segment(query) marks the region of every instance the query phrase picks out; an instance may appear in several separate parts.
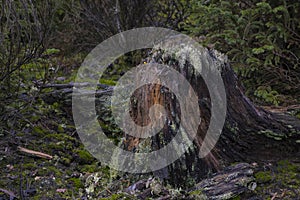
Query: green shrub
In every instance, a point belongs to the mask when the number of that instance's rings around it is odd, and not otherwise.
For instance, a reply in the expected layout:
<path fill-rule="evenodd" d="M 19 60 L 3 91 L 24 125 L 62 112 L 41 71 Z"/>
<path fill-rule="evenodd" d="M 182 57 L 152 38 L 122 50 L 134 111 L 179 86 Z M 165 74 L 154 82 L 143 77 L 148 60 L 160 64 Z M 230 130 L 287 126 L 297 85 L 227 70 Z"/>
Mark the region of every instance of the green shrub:
<path fill-rule="evenodd" d="M 300 52 L 300 3 L 296 1 L 283 0 L 275 1 L 260 1 L 256 0 L 252 1 L 239 1 L 235 0 L 231 1 L 211 0 L 213 1 L 194 1 L 191 15 L 186 21 L 185 27 L 188 33 L 192 35 L 201 43 L 205 46 L 213 47 L 227 54 L 232 62 L 231 64 L 235 70 L 240 76 L 243 83 L 247 89 L 247 94 L 253 97 L 258 96 L 269 103 L 276 104 L 280 103 L 276 98 L 277 94 L 292 95 L 299 98 L 300 96 L 299 86 L 300 68 L 299 64 Z M 271 91 L 261 93 L 261 87 L 268 87 L 271 86 Z"/>

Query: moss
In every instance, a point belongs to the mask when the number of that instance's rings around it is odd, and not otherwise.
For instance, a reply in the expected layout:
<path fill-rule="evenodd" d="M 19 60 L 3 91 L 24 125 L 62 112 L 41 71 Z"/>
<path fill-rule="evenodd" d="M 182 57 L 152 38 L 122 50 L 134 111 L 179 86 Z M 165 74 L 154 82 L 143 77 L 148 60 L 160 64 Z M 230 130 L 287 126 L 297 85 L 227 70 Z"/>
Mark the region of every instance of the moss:
<path fill-rule="evenodd" d="M 43 176 L 55 175 L 56 176 L 61 176 L 61 173 L 59 169 L 54 166 L 48 166 L 46 167 L 40 168 L 38 172 L 38 175 Z"/>
<path fill-rule="evenodd" d="M 206 195 L 204 194 L 202 190 L 196 190 L 189 192 L 189 197 L 192 199 L 200 200 L 204 200 L 208 199 Z"/>
<path fill-rule="evenodd" d="M 283 160 L 281 161 L 280 161 L 276 164 L 278 164 L 278 168 L 280 172 L 295 172 L 299 171 L 299 167 L 293 164 L 287 160 Z"/>
<path fill-rule="evenodd" d="M 42 195 L 41 194 L 37 194 L 39 195 L 36 195 L 32 197 L 33 199 L 34 200 L 38 200 L 42 199 Z"/>
<path fill-rule="evenodd" d="M 80 179 L 78 178 L 71 178 L 67 180 L 70 181 L 75 188 L 75 189 L 79 190 L 77 189 L 82 188 L 84 187 L 84 185 Z"/>
<path fill-rule="evenodd" d="M 66 166 L 70 166 L 71 162 L 72 161 L 68 158 L 64 157 L 63 156 L 60 160 L 61 163 Z"/>
<path fill-rule="evenodd" d="M 118 193 L 120 194 L 112 194 L 110 197 L 106 198 L 102 198 L 102 200 L 117 200 L 122 199 L 129 200 L 133 199 L 133 197 L 123 193 Z"/>
<path fill-rule="evenodd" d="M 46 132 L 48 132 L 44 130 L 43 127 L 38 126 L 34 126 L 32 130 L 32 132 L 34 135 L 41 136 L 45 135 Z"/>
<path fill-rule="evenodd" d="M 75 143 L 76 139 L 66 134 L 58 133 L 60 134 L 48 134 L 42 139 L 48 139 L 60 141 L 66 141 L 64 140 L 74 141 Z"/>
<path fill-rule="evenodd" d="M 62 125 L 58 125 L 57 130 L 59 133 L 63 133 L 64 131 L 64 127 L 63 129 Z"/>
<path fill-rule="evenodd" d="M 193 195 L 198 195 L 202 194 L 202 190 L 195 190 L 193 191 L 192 191 L 188 194 Z"/>
<path fill-rule="evenodd" d="M 266 183 L 271 181 L 272 179 L 272 177 L 270 171 L 264 171 L 266 172 L 261 171 L 259 173 L 258 171 L 255 175 L 255 177 L 258 183 Z"/>
<path fill-rule="evenodd" d="M 116 85 L 116 81 L 107 79 L 100 79 L 99 83 L 100 82 L 102 84 L 109 85 L 113 86 Z"/>
<path fill-rule="evenodd" d="M 236 196 L 230 199 L 231 200 L 241 200 L 241 197 L 240 196 Z"/>
<path fill-rule="evenodd" d="M 299 195 L 298 189 L 300 188 L 300 167 L 299 163 L 294 163 L 288 160 L 283 160 L 279 161 L 273 165 L 271 165 L 272 176 L 271 178 L 271 173 L 270 171 L 266 172 L 259 172 L 255 174 L 256 179 L 257 177 L 258 186 L 256 190 L 255 190 L 258 195 L 263 197 L 265 199 L 269 198 L 271 196 L 273 196 L 269 193 L 272 191 L 285 191 L 284 194 L 284 199 L 296 199 Z M 265 184 L 267 180 L 269 184 Z M 263 182 L 265 183 L 261 184 L 259 184 Z M 271 180 L 271 179 L 274 181 L 268 181 Z"/>
<path fill-rule="evenodd" d="M 82 166 L 79 170 L 82 172 L 87 172 L 91 173 L 95 172 L 98 168 L 97 164 L 93 164 L 89 165 L 86 165 Z"/>
<path fill-rule="evenodd" d="M 23 169 L 27 169 L 32 170 L 37 168 L 37 167 L 36 163 L 30 162 L 26 163 L 25 162 L 22 166 Z"/>
<path fill-rule="evenodd" d="M 35 122 L 39 120 L 40 120 L 41 116 L 34 114 L 30 117 L 30 121 L 33 122 Z"/>
<path fill-rule="evenodd" d="M 94 158 L 88 151 L 84 150 L 77 150 L 78 160 L 80 164 L 91 164 L 94 160 Z"/>

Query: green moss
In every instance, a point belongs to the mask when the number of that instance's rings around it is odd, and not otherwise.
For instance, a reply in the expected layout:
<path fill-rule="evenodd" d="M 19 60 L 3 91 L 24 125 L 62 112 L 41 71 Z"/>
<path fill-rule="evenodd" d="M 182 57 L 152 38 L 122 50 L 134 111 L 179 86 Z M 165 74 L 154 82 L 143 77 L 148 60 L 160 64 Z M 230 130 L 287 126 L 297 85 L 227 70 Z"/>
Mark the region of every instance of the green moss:
<path fill-rule="evenodd" d="M 57 130 L 59 133 L 63 133 L 64 131 L 64 127 L 63 129 L 62 125 L 58 125 Z"/>
<path fill-rule="evenodd" d="M 272 178 L 270 171 L 264 171 L 266 172 L 261 171 L 259 173 L 258 171 L 255 175 L 255 177 L 258 183 L 264 183 L 269 182 L 273 179 Z"/>
<path fill-rule="evenodd" d="M 116 81 L 107 79 L 100 79 L 99 83 L 100 82 L 102 84 L 109 85 L 113 86 L 116 85 Z"/>
<path fill-rule="evenodd" d="M 63 151 L 64 150 L 64 146 L 59 143 L 58 144 L 56 143 L 51 143 L 47 144 L 44 144 L 40 147 L 45 148 L 46 148 L 58 151 Z"/>
<path fill-rule="evenodd" d="M 241 197 L 239 196 L 237 196 L 230 199 L 231 200 L 241 200 Z"/>
<path fill-rule="evenodd" d="M 61 163 L 66 166 L 70 166 L 71 162 L 72 161 L 68 158 L 64 157 L 63 156 L 60 160 Z"/>
<path fill-rule="evenodd" d="M 33 170 L 33 169 L 37 168 L 37 167 L 36 163 L 32 163 L 28 162 L 30 163 L 24 163 L 22 166 L 23 169 L 29 169 Z"/>
<path fill-rule="evenodd" d="M 34 135 L 41 136 L 45 135 L 46 132 L 48 132 L 44 130 L 43 127 L 38 126 L 34 126 L 32 130 L 32 132 Z"/>
<path fill-rule="evenodd" d="M 204 194 L 202 190 L 193 190 L 195 191 L 191 191 L 189 194 L 189 198 L 194 199 L 204 200 L 208 199 L 206 195 Z"/>
<path fill-rule="evenodd" d="M 76 139 L 66 134 L 58 133 L 60 134 L 48 134 L 42 139 L 50 139 L 52 140 L 63 141 L 67 140 L 74 141 L 75 143 Z"/>
<path fill-rule="evenodd" d="M 41 116 L 34 114 L 30 117 L 30 121 L 33 122 L 35 122 L 39 120 L 40 120 Z"/>
<path fill-rule="evenodd" d="M 110 197 L 106 198 L 102 198 L 102 200 L 119 200 L 120 199 L 129 200 L 133 199 L 133 197 L 123 193 L 119 193 L 121 194 L 112 194 Z"/>
<path fill-rule="evenodd" d="M 33 198 L 33 200 L 38 200 L 42 199 L 43 195 L 42 197 L 42 194 L 39 194 L 35 195 L 31 198 Z"/>
<path fill-rule="evenodd" d="M 78 160 L 80 164 L 89 164 L 93 162 L 94 160 L 94 158 L 88 151 L 84 150 L 77 150 Z"/>
<path fill-rule="evenodd" d="M 287 160 L 281 160 L 283 161 L 280 161 L 276 164 L 278 164 L 278 171 L 283 173 L 296 172 L 294 173 L 299 172 L 300 168 L 299 170 L 299 167 L 298 167 Z"/>
<path fill-rule="evenodd" d="M 79 170 L 82 172 L 87 172 L 91 173 L 95 172 L 98 168 L 97 164 L 93 164 L 89 165 L 86 165 L 82 166 Z"/>
<path fill-rule="evenodd" d="M 61 173 L 59 169 L 54 166 L 48 166 L 46 167 L 40 168 L 38 172 L 38 175 L 43 176 L 55 175 L 56 176 L 61 176 Z"/>
<path fill-rule="evenodd" d="M 188 194 L 193 195 L 198 195 L 202 194 L 202 190 L 195 190 L 193 191 L 192 191 Z"/>
<path fill-rule="evenodd" d="M 258 195 L 264 197 L 264 199 L 266 199 L 271 196 L 270 191 L 281 191 L 285 190 L 285 193 L 284 198 L 287 199 L 294 199 L 298 197 L 299 196 L 299 192 L 294 192 L 297 191 L 300 187 L 300 177 L 299 173 L 300 171 L 300 167 L 299 163 L 294 163 L 288 160 L 282 160 L 275 163 L 272 166 L 272 170 L 270 171 L 264 172 L 257 172 L 255 175 L 258 185 L 257 189 L 255 190 Z M 272 177 L 271 175 L 271 171 L 272 171 Z M 267 184 L 265 183 L 268 182 Z"/>
<path fill-rule="evenodd" d="M 75 188 L 76 189 L 83 188 L 84 186 L 84 185 L 80 179 L 78 178 L 71 178 L 67 180 L 70 181 Z"/>

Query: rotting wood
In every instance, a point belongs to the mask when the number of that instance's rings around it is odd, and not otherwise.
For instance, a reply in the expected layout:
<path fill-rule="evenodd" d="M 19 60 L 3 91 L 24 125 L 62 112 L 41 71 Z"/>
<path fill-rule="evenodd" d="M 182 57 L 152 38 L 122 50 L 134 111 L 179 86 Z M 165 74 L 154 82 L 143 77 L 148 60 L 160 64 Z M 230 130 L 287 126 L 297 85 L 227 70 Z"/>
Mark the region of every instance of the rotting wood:
<path fill-rule="evenodd" d="M 250 193 L 256 188 L 256 184 L 255 180 L 253 176 L 253 166 L 247 163 L 239 163 L 225 168 L 220 172 L 212 175 L 211 178 L 204 179 L 193 187 L 187 190 L 188 191 L 186 194 L 182 194 L 180 198 L 191 199 L 196 198 L 220 200 L 229 199 L 233 198 L 246 192 Z M 145 180 L 141 180 L 133 184 L 123 191 L 136 196 L 141 199 L 149 198 L 153 198 L 154 194 L 153 190 L 150 185 L 156 179 L 149 179 Z M 171 199 L 171 193 L 168 189 L 161 185 L 159 185 L 160 189 L 159 192 L 160 192 L 159 196 L 164 197 L 163 199 Z"/>

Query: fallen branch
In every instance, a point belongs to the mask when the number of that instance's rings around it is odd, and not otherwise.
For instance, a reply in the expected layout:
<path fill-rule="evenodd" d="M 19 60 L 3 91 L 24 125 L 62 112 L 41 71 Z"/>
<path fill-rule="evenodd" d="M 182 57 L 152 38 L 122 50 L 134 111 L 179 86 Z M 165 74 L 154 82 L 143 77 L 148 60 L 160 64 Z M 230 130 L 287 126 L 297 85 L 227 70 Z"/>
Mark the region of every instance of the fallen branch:
<path fill-rule="evenodd" d="M 229 199 L 239 195 L 247 191 L 255 190 L 256 186 L 255 180 L 253 176 L 253 167 L 246 163 L 240 163 L 233 166 L 229 166 L 222 171 L 216 174 L 211 178 L 202 180 L 200 183 L 196 184 L 196 186 L 189 191 L 201 190 L 209 199 Z"/>
<path fill-rule="evenodd" d="M 18 197 L 12 192 L 8 190 L 0 188 L 0 191 L 10 196 L 10 199 L 13 199 Z"/>
<path fill-rule="evenodd" d="M 52 156 L 51 155 L 36 151 L 31 150 L 18 146 L 18 150 L 22 152 L 24 152 L 38 157 L 47 159 L 51 159 L 54 157 Z"/>
<path fill-rule="evenodd" d="M 73 93 L 73 88 L 67 88 L 56 90 L 43 94 L 41 97 L 45 102 L 49 104 L 53 104 L 55 102 L 64 102 L 64 101 L 72 99 L 72 96 L 73 94 L 77 96 L 89 96 L 93 97 L 93 96 L 97 97 L 104 96 L 111 96 L 113 92 L 113 86 L 111 86 L 107 88 L 102 90 L 95 90 L 97 91 L 91 90 L 85 90 L 84 92 L 82 89 L 80 93 Z"/>
<path fill-rule="evenodd" d="M 217 200 L 230 199 L 242 194 L 246 192 L 250 192 L 256 188 L 256 184 L 253 175 L 253 168 L 250 164 L 244 163 L 240 163 L 235 165 L 224 168 L 221 172 L 214 174 L 211 178 L 205 179 L 198 183 L 193 188 L 189 189 L 188 194 L 177 198 L 184 199 L 193 199 L 197 198 L 212 199 Z M 140 180 L 124 190 L 127 193 L 136 195 L 140 199 L 144 199 L 152 197 L 155 192 L 150 185 L 157 185 L 156 183 L 152 184 L 155 179 L 150 179 L 146 180 Z M 163 196 L 158 199 L 170 199 L 171 194 L 168 190 L 161 185 L 159 196 Z M 193 195 L 200 193 L 197 197 Z"/>
<path fill-rule="evenodd" d="M 83 82 L 85 83 L 75 83 L 59 84 L 47 84 L 43 85 L 41 84 L 37 84 L 38 87 L 43 89 L 48 88 L 62 89 L 69 88 L 77 87 L 75 88 L 90 87 L 95 85 L 88 82 Z M 97 86 L 98 87 L 105 89 L 111 87 L 111 86 L 103 84 L 98 83 Z"/>

